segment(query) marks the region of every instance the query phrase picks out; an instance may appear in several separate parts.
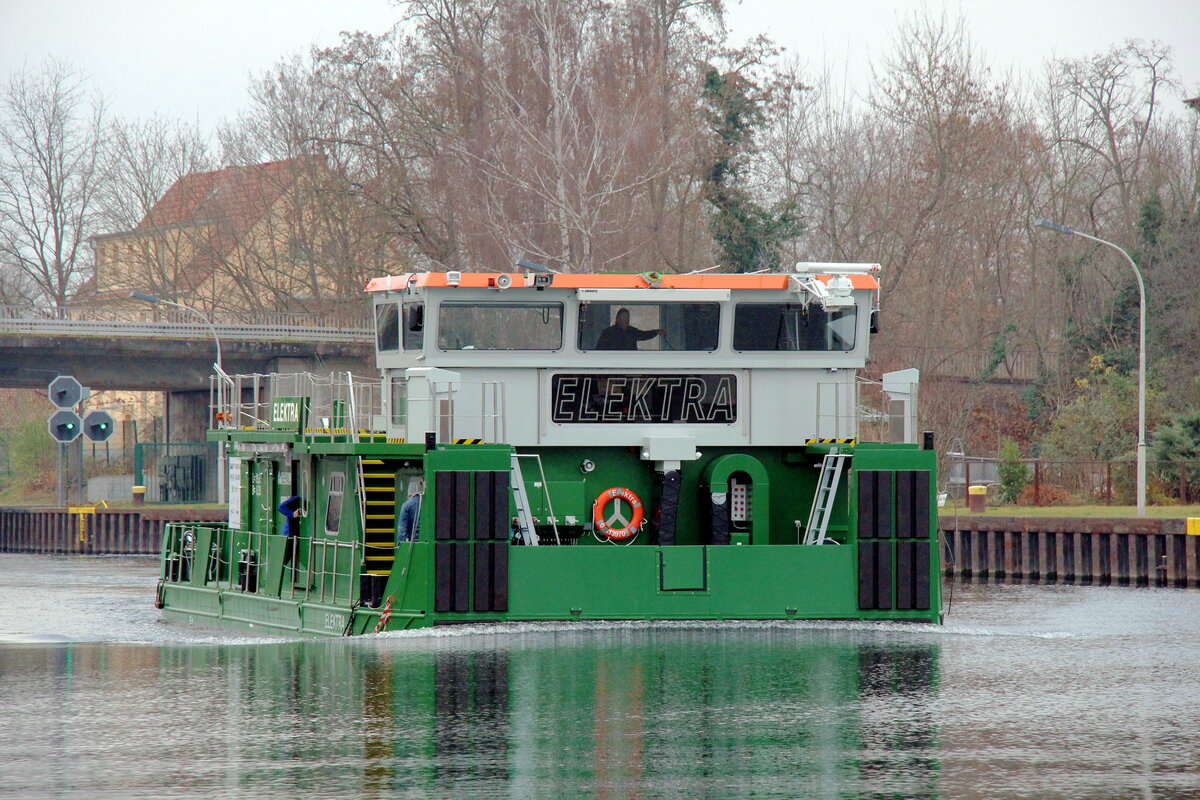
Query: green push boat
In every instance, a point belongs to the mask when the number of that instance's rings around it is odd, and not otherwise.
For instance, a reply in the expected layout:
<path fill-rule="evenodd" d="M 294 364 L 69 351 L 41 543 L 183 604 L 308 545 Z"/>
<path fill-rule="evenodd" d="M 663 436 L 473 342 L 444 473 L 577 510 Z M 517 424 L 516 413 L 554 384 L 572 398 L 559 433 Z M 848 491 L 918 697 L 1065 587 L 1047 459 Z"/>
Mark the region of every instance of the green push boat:
<path fill-rule="evenodd" d="M 210 439 L 219 443 L 229 516 L 222 524 L 172 523 L 165 532 L 157 604 L 170 619 L 290 635 L 349 635 L 451 624 L 536 620 L 631 620 L 808 619 L 942 621 L 934 451 L 916 442 L 917 370 L 886 373 L 878 383 L 860 379 L 877 315 L 878 264 L 798 264 L 793 273 L 708 275 L 417 272 L 374 279 L 367 284 L 375 311 L 377 379 L 345 374 L 215 375 Z"/>

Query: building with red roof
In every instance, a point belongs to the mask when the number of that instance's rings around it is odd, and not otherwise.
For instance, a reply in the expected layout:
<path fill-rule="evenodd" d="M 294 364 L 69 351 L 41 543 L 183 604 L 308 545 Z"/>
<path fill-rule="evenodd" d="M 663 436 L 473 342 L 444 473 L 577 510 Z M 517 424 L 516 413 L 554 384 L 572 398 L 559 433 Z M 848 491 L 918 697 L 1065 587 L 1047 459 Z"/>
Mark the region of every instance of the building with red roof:
<path fill-rule="evenodd" d="M 176 181 L 133 229 L 99 235 L 91 239 L 96 252 L 94 290 L 96 300 L 126 299 L 130 291 L 150 292 L 209 311 L 294 310 L 317 298 L 337 294 L 333 276 L 318 262 L 331 251 L 329 227 L 321 217 L 329 215 L 317 202 L 321 188 L 329 184 L 330 174 L 321 158 L 306 157 L 185 175 Z"/>

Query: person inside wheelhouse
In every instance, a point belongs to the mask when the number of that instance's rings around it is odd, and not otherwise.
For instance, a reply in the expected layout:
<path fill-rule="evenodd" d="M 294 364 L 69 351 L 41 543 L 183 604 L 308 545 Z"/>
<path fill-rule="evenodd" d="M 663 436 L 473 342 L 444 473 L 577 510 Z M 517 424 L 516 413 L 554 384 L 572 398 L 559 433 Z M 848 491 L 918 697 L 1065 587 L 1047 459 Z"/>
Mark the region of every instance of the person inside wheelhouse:
<path fill-rule="evenodd" d="M 642 330 L 630 325 L 630 311 L 626 308 L 620 308 L 616 314 L 614 324 L 603 330 L 596 344 L 596 350 L 637 350 L 639 342 L 653 339 L 660 336 L 665 337 L 667 333 L 666 329 L 648 330 Z"/>

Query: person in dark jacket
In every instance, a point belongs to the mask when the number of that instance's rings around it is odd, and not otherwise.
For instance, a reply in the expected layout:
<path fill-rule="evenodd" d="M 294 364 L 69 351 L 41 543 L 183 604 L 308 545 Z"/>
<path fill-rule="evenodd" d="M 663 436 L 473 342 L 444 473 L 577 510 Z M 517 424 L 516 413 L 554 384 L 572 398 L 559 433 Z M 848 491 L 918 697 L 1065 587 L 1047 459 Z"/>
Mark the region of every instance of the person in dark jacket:
<path fill-rule="evenodd" d="M 285 549 L 284 566 L 292 565 L 297 545 L 297 540 L 300 530 L 300 519 L 304 514 L 304 505 L 303 498 L 299 495 L 294 495 L 284 500 L 278 507 L 278 511 L 285 516 L 285 528 L 283 534 L 288 540 Z"/>
<path fill-rule="evenodd" d="M 595 349 L 608 350 L 638 350 L 638 342 L 650 340 L 658 336 L 665 336 L 667 332 L 663 329 L 644 331 L 630 325 L 630 313 L 628 309 L 622 308 L 617 311 L 614 324 L 602 331 Z"/>
<path fill-rule="evenodd" d="M 396 543 L 407 542 L 415 542 L 419 540 L 420 511 L 422 498 L 422 491 L 418 488 L 410 496 L 401 507 L 397 525 Z"/>

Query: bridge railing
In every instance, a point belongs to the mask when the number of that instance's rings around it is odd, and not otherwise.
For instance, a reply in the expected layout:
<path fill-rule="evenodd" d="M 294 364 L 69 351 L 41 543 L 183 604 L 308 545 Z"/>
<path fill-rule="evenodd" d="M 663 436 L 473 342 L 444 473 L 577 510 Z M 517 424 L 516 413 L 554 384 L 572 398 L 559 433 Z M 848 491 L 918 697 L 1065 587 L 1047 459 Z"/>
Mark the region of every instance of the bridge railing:
<path fill-rule="evenodd" d="M 350 320 L 334 315 L 276 312 L 219 312 L 209 316 L 213 324 L 212 330 L 194 314 L 181 310 L 162 311 L 158 310 L 117 312 L 110 309 L 59 308 L 43 312 L 24 307 L 0 306 L 0 332 L 20 335 L 143 337 L 174 339 L 209 339 L 214 331 L 221 340 L 295 340 L 354 343 L 366 343 L 373 340 L 374 330 L 368 320 Z"/>
<path fill-rule="evenodd" d="M 1028 382 L 1036 379 L 1043 370 L 1057 371 L 1062 354 L 1053 352 L 1040 352 L 1030 349 L 1014 349 L 994 365 L 995 354 L 987 348 L 930 347 L 919 345 L 885 345 L 875 349 L 874 359 L 884 363 L 895 363 L 919 368 L 923 377 L 935 377 Z"/>
<path fill-rule="evenodd" d="M 70 306 L 51 308 L 36 308 L 29 306 L 0 305 L 0 321 L 61 322 L 121 322 L 181 325 L 196 325 L 198 318 L 194 313 L 182 309 L 148 306 L 144 309 L 122 309 L 99 306 Z M 356 313 L 284 312 L 260 310 L 215 310 L 204 314 L 214 325 L 319 328 L 347 328 L 357 330 L 370 330 L 372 326 L 369 317 Z"/>

